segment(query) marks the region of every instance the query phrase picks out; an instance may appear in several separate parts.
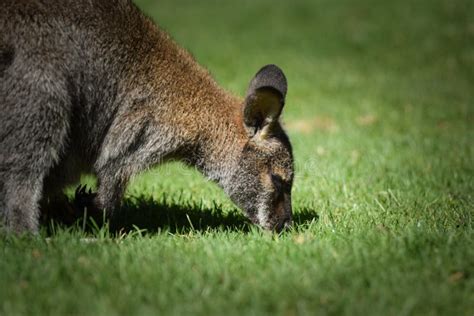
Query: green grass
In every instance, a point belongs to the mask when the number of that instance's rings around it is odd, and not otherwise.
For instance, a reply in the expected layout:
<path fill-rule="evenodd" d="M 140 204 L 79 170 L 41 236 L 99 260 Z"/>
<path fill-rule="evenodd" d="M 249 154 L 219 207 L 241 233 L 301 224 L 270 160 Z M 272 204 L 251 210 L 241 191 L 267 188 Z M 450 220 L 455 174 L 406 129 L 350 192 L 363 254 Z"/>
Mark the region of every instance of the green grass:
<path fill-rule="evenodd" d="M 85 242 L 80 229 L 59 230 L 48 239 L 0 236 L 0 314 L 64 315 L 189 314 L 225 314 L 474 315 L 474 19 L 474 3 L 470 1 L 348 1 L 269 1 L 154 1 L 140 0 L 139 5 L 208 68 L 222 85 L 242 96 L 250 79 L 262 64 L 276 63 L 285 70 L 290 84 L 284 120 L 293 143 L 296 162 L 296 179 L 293 191 L 293 203 L 296 222 L 294 230 L 278 236 L 265 233 L 249 225 L 239 212 L 218 188 L 194 171 L 177 164 L 165 165 L 135 179 L 128 189 L 126 203 L 121 213 L 125 221 L 154 232 L 144 235 L 137 231 L 126 236 L 110 236 L 104 228 L 95 232 L 96 241 Z"/>

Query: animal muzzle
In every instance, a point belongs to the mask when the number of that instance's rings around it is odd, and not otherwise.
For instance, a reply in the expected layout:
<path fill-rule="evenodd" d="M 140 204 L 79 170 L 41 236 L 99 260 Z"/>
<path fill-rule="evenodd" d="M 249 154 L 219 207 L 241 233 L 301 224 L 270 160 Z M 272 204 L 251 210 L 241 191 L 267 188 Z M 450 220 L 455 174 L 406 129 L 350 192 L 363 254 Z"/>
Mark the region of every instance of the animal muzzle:
<path fill-rule="evenodd" d="M 290 228 L 292 225 L 292 216 L 291 201 L 289 195 L 274 204 L 272 211 L 266 211 L 260 210 L 258 215 L 255 223 L 266 229 L 274 231 L 278 233 Z"/>
<path fill-rule="evenodd" d="M 290 228 L 291 228 L 292 224 L 292 220 L 290 215 L 289 217 L 286 217 L 274 226 L 274 230 L 279 233 Z"/>

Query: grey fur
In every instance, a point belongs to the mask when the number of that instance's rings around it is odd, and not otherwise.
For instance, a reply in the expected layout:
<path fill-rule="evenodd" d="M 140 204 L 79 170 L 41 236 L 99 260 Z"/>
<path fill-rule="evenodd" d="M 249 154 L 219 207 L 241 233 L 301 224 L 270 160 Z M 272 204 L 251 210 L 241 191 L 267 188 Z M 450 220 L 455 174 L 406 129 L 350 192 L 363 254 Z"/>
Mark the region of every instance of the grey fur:
<path fill-rule="evenodd" d="M 209 74 L 146 17 L 129 0 L 45 0 L 39 1 L 3 0 L 0 11 L 0 156 L 0 216 L 9 230 L 16 232 L 36 232 L 38 228 L 39 202 L 60 192 L 64 185 L 77 181 L 81 173 L 94 173 L 99 180 L 95 205 L 110 212 L 119 204 L 128 181 L 134 174 L 170 159 L 178 159 L 196 167 L 221 186 L 255 223 L 269 229 L 280 229 L 291 221 L 291 187 L 293 176 L 293 160 L 289 141 L 278 122 L 286 93 L 286 79 L 280 69 L 274 65 L 264 66 L 251 83 L 245 101 L 235 98 L 217 86 Z M 281 183 L 273 179 L 275 171 L 285 180 Z"/>

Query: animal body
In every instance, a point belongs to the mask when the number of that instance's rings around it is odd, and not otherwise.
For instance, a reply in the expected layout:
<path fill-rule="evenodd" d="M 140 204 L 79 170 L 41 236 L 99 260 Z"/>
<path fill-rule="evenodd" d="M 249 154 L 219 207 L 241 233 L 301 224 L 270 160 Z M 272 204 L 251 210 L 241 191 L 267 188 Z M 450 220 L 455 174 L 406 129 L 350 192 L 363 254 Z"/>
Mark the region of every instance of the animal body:
<path fill-rule="evenodd" d="M 267 229 L 280 230 L 291 223 L 291 190 L 293 178 L 293 158 L 290 142 L 279 122 L 287 90 L 287 81 L 281 69 L 274 65 L 263 66 L 251 80 L 245 98 L 235 97 L 218 86 L 208 72 L 128 0 L 3 0 L 0 9 L 0 218 L 8 231 L 37 233 L 40 201 L 58 194 L 66 184 L 77 182 L 81 173 L 94 173 L 98 180 L 98 190 L 93 204 L 111 213 L 119 204 L 130 176 L 167 160 L 180 160 L 199 169 L 206 176 L 219 184 L 251 221 Z"/>

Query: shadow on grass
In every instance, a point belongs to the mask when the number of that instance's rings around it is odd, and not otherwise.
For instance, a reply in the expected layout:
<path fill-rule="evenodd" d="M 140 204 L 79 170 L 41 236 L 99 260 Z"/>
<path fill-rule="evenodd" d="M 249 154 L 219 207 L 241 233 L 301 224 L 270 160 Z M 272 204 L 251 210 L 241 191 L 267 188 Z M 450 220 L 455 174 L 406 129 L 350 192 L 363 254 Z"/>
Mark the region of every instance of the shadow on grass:
<path fill-rule="evenodd" d="M 232 231 L 248 232 L 252 225 L 248 219 L 239 211 L 225 212 L 219 209 L 207 209 L 194 205 L 185 205 L 171 204 L 159 202 L 147 197 L 136 197 L 127 199 L 108 221 L 110 232 L 114 233 L 121 232 L 129 232 L 138 229 L 151 233 L 164 230 L 173 233 L 192 231 L 199 231 L 203 232 L 212 229 L 220 229 Z M 86 214 L 83 204 L 79 206 L 76 200 L 70 201 L 65 197 L 44 204 L 42 208 L 42 225 L 49 225 L 53 222 L 56 226 L 71 227 L 75 225 L 82 227 L 82 223 L 89 223 L 83 227 L 90 230 L 92 220 L 102 228 L 104 221 L 104 213 L 89 207 Z M 298 226 L 317 221 L 319 217 L 313 210 L 304 209 L 297 212 L 293 215 L 294 226 Z M 84 215 L 86 215 L 86 221 L 84 222 Z"/>

